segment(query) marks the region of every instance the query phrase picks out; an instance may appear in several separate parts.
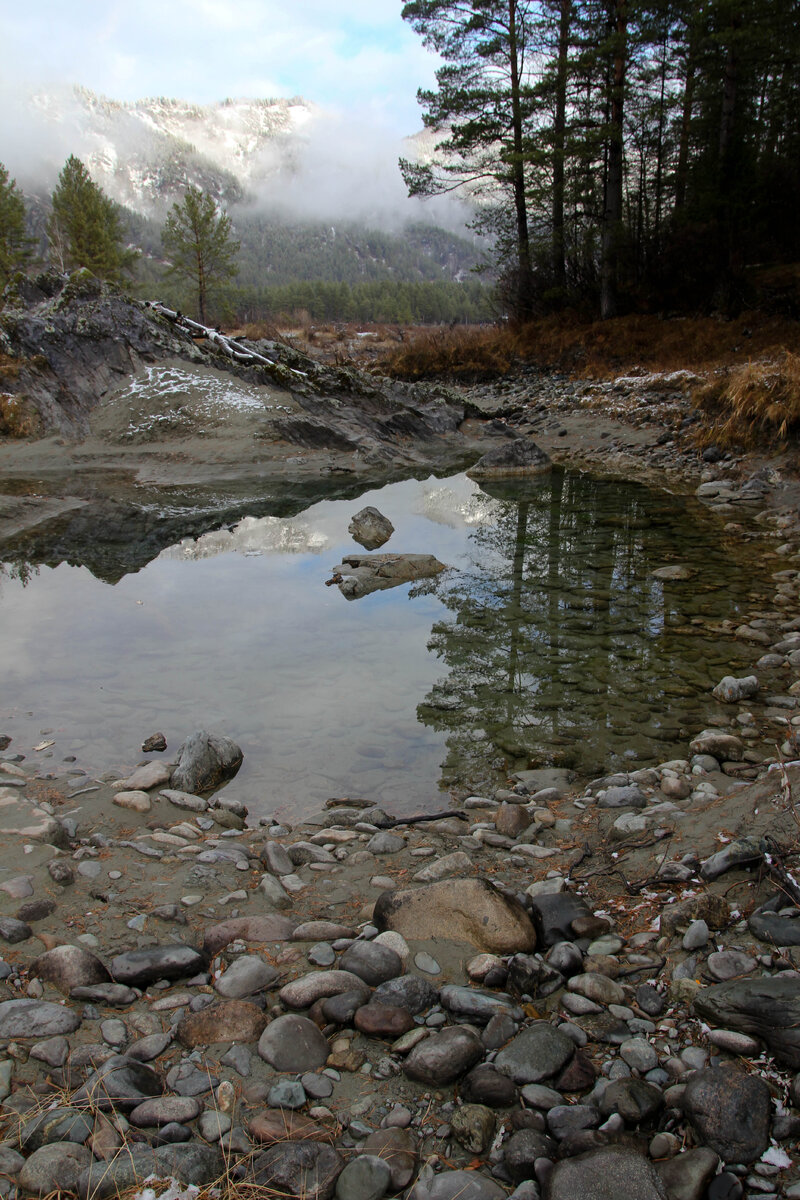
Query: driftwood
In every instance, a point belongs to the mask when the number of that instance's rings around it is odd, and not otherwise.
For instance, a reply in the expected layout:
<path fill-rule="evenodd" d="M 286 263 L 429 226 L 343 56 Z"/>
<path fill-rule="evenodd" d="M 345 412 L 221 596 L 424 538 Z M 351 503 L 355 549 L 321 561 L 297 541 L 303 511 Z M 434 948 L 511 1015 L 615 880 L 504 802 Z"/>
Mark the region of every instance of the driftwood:
<path fill-rule="evenodd" d="M 463 821 L 469 821 L 469 818 L 465 812 L 460 810 L 447 810 L 437 813 L 389 819 L 381 824 L 380 828 L 385 829 L 399 826 L 416 824 L 430 822 L 454 817 Z"/>
<path fill-rule="evenodd" d="M 236 340 L 223 334 L 219 331 L 206 326 L 187 317 L 179 311 L 172 310 L 157 301 L 147 301 L 146 306 L 188 332 L 193 336 L 205 338 L 234 360 L 243 364 L 264 365 L 274 367 L 278 365 L 274 360 L 260 354 L 251 349 L 239 346 Z M 304 379 L 307 374 L 293 368 L 285 368 Z"/>

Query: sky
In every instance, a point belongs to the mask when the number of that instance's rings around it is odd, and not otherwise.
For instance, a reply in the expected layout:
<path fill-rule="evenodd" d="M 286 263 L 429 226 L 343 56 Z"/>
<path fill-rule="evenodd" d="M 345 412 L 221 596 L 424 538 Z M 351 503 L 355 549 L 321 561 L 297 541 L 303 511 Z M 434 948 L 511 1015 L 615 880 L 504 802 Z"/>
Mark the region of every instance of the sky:
<path fill-rule="evenodd" d="M 0 0 L 0 42 L 3 46 L 4 88 L 26 89 L 77 83 L 117 100 L 128 101 L 162 95 L 203 104 L 231 97 L 289 97 L 297 95 L 341 114 L 357 113 L 364 122 L 402 137 L 422 127 L 415 91 L 432 84 L 437 61 L 401 17 L 402 0 L 67 0 L 36 0 L 28 4 L 15 0 Z"/>

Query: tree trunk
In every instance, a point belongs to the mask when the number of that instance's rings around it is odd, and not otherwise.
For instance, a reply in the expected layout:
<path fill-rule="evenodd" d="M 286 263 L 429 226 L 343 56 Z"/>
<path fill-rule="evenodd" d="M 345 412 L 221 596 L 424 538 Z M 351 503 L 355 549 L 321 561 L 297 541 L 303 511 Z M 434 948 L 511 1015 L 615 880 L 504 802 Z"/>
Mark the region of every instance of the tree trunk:
<path fill-rule="evenodd" d="M 563 294 L 566 286 L 564 194 L 565 186 L 566 107 L 569 40 L 572 12 L 572 0 L 559 0 L 559 30 L 557 68 L 555 90 L 555 107 L 553 137 L 552 253 L 552 266 L 555 287 Z"/>
<path fill-rule="evenodd" d="M 530 319 L 533 311 L 533 276 L 530 252 L 526 192 L 523 153 L 523 128 L 521 98 L 521 71 L 519 38 L 517 20 L 517 0 L 508 0 L 509 34 L 509 62 L 511 78 L 511 92 L 513 147 L 512 179 L 517 235 L 517 256 L 516 317 L 521 320 Z"/>
<path fill-rule="evenodd" d="M 609 23 L 613 39 L 613 67 L 607 140 L 607 166 L 605 182 L 601 253 L 601 319 L 608 319 L 618 315 L 618 280 L 623 208 L 623 133 L 624 95 L 627 58 L 627 0 L 608 0 Z"/>

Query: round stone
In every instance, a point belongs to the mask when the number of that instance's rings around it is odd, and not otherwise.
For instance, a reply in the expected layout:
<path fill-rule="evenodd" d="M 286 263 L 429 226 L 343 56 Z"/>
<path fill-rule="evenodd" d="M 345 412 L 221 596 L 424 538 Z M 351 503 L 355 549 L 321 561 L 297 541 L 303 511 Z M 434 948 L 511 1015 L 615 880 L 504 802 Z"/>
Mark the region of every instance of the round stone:
<path fill-rule="evenodd" d="M 337 1180 L 336 1189 L 337 1200 L 379 1200 L 388 1191 L 391 1181 L 391 1170 L 387 1162 L 375 1155 L 361 1154 L 346 1166 Z"/>
<path fill-rule="evenodd" d="M 288 1014 L 271 1021 L 259 1039 L 258 1050 L 259 1056 L 277 1070 L 298 1073 L 316 1069 L 325 1065 L 329 1052 L 328 1042 L 315 1024 L 306 1018 L 293 1014 Z"/>

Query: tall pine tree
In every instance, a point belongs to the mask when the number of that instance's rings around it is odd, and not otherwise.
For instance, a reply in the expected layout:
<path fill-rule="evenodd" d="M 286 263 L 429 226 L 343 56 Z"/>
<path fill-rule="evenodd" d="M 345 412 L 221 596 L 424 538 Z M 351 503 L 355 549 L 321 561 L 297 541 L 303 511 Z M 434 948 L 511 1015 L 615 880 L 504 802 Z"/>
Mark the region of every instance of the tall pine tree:
<path fill-rule="evenodd" d="M 13 272 L 24 267 L 32 256 L 31 241 L 26 232 L 25 207 L 22 194 L 14 179 L 10 179 L 7 169 L 0 162 L 0 288 L 4 287 Z"/>
<path fill-rule="evenodd" d="M 240 246 L 232 236 L 231 220 L 226 214 L 218 212 L 213 197 L 190 185 L 181 204 L 173 204 L 162 233 L 163 246 L 171 260 L 170 273 L 191 282 L 196 291 L 199 317 L 203 324 L 207 323 L 209 293 L 213 288 L 236 274 L 235 258 Z"/>
<path fill-rule="evenodd" d="M 117 207 L 91 178 L 85 166 L 76 156 L 71 155 L 62 170 L 52 197 L 52 211 L 47 228 L 51 258 L 60 269 L 69 270 L 79 267 L 86 268 L 100 278 L 117 281 L 131 266 L 137 254 L 124 246 L 124 232 Z"/>

